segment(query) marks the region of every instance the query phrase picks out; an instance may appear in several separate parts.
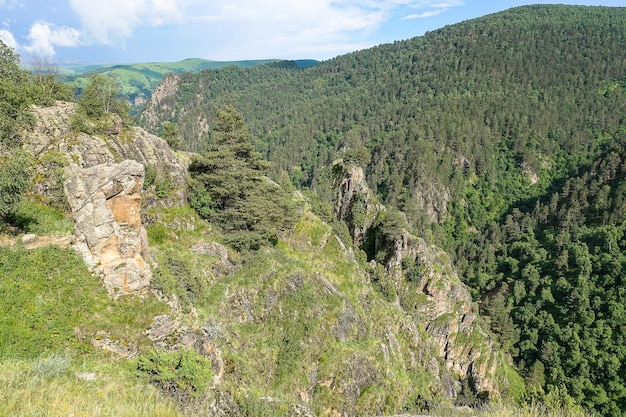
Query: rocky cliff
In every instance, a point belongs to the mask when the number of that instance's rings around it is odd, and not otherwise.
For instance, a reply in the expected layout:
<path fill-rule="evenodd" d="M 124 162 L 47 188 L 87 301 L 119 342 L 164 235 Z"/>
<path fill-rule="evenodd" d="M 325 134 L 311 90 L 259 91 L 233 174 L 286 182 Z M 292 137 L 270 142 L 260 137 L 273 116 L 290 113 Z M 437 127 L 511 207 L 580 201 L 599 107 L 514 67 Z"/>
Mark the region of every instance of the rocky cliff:
<path fill-rule="evenodd" d="M 344 164 L 342 160 L 338 160 L 333 163 L 334 181 L 334 186 L 336 190 L 336 195 L 334 209 L 334 214 L 336 218 L 344 221 L 351 233 L 354 244 L 358 246 L 362 246 L 366 238 L 367 231 L 370 229 L 376 219 L 377 214 L 385 208 L 377 202 L 373 193 L 371 193 L 367 185 L 362 168 L 349 164 Z"/>
<path fill-rule="evenodd" d="M 88 266 L 102 274 L 104 285 L 112 296 L 146 291 L 150 283 L 151 271 L 146 261 L 148 249 L 147 235 L 141 221 L 141 191 L 144 179 L 144 167 L 136 161 L 126 160 L 120 163 L 106 163 L 83 169 L 74 163 L 69 166 L 67 179 L 64 184 L 66 194 L 75 224 L 76 241 L 73 246 L 81 255 Z"/>
<path fill-rule="evenodd" d="M 125 127 L 117 116 L 111 115 L 111 124 L 106 133 L 96 135 L 77 132 L 72 129 L 72 120 L 77 108 L 76 103 L 58 102 L 53 106 L 45 107 L 33 107 L 32 112 L 35 119 L 34 128 L 24 134 L 24 146 L 34 155 L 39 158 L 51 152 L 58 152 L 65 156 L 69 162 L 83 168 L 87 168 L 103 164 L 120 162 L 130 159 L 141 163 L 148 171 L 152 171 L 157 178 L 150 178 L 152 184 L 167 183 L 174 194 L 160 197 L 157 204 L 172 205 L 186 202 L 185 186 L 187 175 L 187 158 L 183 155 L 175 155 L 164 140 L 138 127 Z M 150 199 L 149 192 L 146 197 Z M 157 203 L 157 199 L 152 199 Z"/>
<path fill-rule="evenodd" d="M 54 193 L 59 191 L 50 180 L 49 163 L 44 161 L 55 160 L 57 165 L 65 168 L 57 176 L 56 181 L 60 182 L 75 223 L 74 247 L 93 270 L 102 275 L 104 284 L 111 295 L 116 296 L 129 293 L 140 293 L 146 291 L 150 283 L 151 269 L 147 262 L 148 248 L 146 232 L 141 219 L 142 209 L 154 204 L 169 205 L 181 204 L 186 201 L 185 187 L 187 167 L 185 160 L 175 156 L 165 141 L 138 128 L 124 127 L 120 119 L 112 115 L 111 127 L 104 134 L 94 135 L 73 131 L 72 119 L 76 109 L 76 103 L 57 102 L 53 107 L 33 107 L 35 122 L 34 129 L 24 134 L 24 145 L 40 162 L 37 189 L 45 196 L 52 198 Z M 155 184 L 167 184 L 168 192 L 155 199 Z M 152 189 L 143 190 L 148 170 L 151 174 Z"/>
<path fill-rule="evenodd" d="M 148 102 L 154 102 L 163 103 L 163 112 L 169 117 L 174 116 L 176 109 L 175 101 L 171 98 L 176 95 L 179 88 L 180 80 L 180 76 L 172 73 L 165 76 L 161 82 L 155 89 L 152 94 Z M 142 112 L 141 117 L 144 126 L 152 131 L 156 131 L 164 118 L 161 118 L 161 113 L 157 113 L 151 106 L 146 106 L 146 110 Z"/>
<path fill-rule="evenodd" d="M 384 265 L 386 272 L 395 284 L 400 304 L 405 299 L 417 300 L 410 303 L 420 317 L 417 321 L 431 336 L 444 363 L 446 370 L 455 374 L 458 379 L 471 381 L 475 391 L 498 395 L 501 388 L 496 382 L 497 354 L 495 345 L 485 331 L 476 323 L 477 307 L 472 301 L 469 290 L 460 280 L 447 253 L 427 243 L 404 229 L 400 236 L 396 236 Z M 336 218 L 346 222 L 356 245 L 362 245 L 366 235 L 373 232 L 378 216 L 386 209 L 374 200 L 365 181 L 362 168 L 337 161 L 334 168 L 337 191 L 335 210 Z M 449 388 L 448 396 L 455 397 L 458 393 L 459 385 Z M 407 285 L 407 280 L 411 280 L 411 285 Z M 411 271 L 406 266 L 411 264 Z"/>

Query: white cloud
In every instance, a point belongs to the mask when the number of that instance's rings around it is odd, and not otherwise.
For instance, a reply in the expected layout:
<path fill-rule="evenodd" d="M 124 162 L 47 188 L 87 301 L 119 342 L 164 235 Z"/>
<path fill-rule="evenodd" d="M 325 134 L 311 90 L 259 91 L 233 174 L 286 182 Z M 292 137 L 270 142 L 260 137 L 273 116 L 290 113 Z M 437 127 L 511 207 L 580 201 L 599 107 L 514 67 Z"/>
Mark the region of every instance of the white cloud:
<path fill-rule="evenodd" d="M 19 0 L 0 0 L 0 8 L 11 9 L 15 7 L 19 4 L 18 1 Z"/>
<path fill-rule="evenodd" d="M 446 10 L 444 9 L 438 9 L 440 10 L 436 10 L 426 11 L 421 13 L 408 15 L 402 18 L 402 20 L 406 20 L 431 17 L 441 14 Z"/>
<path fill-rule="evenodd" d="M 464 5 L 464 1 L 460 0 L 452 0 L 448 2 L 440 2 L 424 1 L 412 2 L 407 6 L 413 9 L 421 10 L 428 9 L 424 11 L 419 13 L 414 13 L 404 16 L 401 20 L 408 20 L 413 19 L 426 18 L 436 16 L 445 12 L 452 7 Z"/>
<path fill-rule="evenodd" d="M 55 55 L 55 47 L 69 47 L 78 46 L 80 39 L 80 34 L 78 30 L 68 27 L 58 27 L 47 22 L 36 22 L 31 27 L 28 36 L 30 44 L 24 47 L 26 51 L 32 54 L 47 57 L 51 57 Z"/>
<path fill-rule="evenodd" d="M 271 57 L 301 56 L 304 52 L 310 56 L 320 56 L 348 52 L 372 46 L 366 39 L 372 33 L 399 14 L 405 15 L 412 11 L 421 12 L 412 15 L 426 17 L 442 13 L 450 7 L 464 4 L 459 0 L 442 1 L 388 0 L 303 0 L 298 1 L 282 0 L 267 0 L 263 2 L 256 0 L 240 0 L 236 2 L 215 2 L 212 8 L 195 14 L 196 19 L 203 19 L 209 25 L 219 26 L 222 35 L 207 37 L 214 40 L 214 44 L 223 44 L 217 52 L 218 56 L 212 55 L 212 59 L 234 59 L 242 57 Z M 234 38 L 234 42 L 227 42 L 228 38 Z M 212 51 L 219 47 L 212 44 Z M 219 29 L 212 29 L 217 34 Z"/>
<path fill-rule="evenodd" d="M 212 10 L 196 14 L 195 21 L 209 27 L 212 53 L 213 59 L 236 59 L 242 57 L 283 57 L 297 55 L 302 55 L 303 51 L 310 55 L 328 55 L 323 52 L 348 51 L 372 46 L 359 40 L 382 24 L 385 20 L 384 11 L 375 7 L 363 7 L 355 2 L 347 1 L 302 0 L 297 2 L 286 0 L 267 1 L 262 4 L 253 0 L 241 0 L 237 4 L 217 2 Z"/>
<path fill-rule="evenodd" d="M 350 51 L 370 46 L 364 39 L 398 14 L 405 15 L 405 19 L 432 16 L 442 13 L 450 7 L 464 4 L 461 0 L 229 0 L 70 0 L 71 7 L 81 21 L 81 41 L 86 44 L 123 45 L 138 29 L 159 26 L 181 25 L 180 31 L 196 31 L 187 38 L 210 45 L 211 59 L 233 59 L 241 57 L 289 56 L 307 51 L 311 56 L 320 55 L 325 52 Z"/>
<path fill-rule="evenodd" d="M 124 39 L 130 37 L 135 27 L 160 25 L 170 23 L 182 23 L 183 17 L 181 4 L 184 0 L 70 0 L 71 6 L 81 21 L 85 33 L 91 42 L 110 45 L 123 43 Z"/>
<path fill-rule="evenodd" d="M 13 35 L 11 32 L 5 29 L 0 29 L 0 40 L 1 40 L 9 47 L 15 50 L 18 46 L 18 44 Z"/>

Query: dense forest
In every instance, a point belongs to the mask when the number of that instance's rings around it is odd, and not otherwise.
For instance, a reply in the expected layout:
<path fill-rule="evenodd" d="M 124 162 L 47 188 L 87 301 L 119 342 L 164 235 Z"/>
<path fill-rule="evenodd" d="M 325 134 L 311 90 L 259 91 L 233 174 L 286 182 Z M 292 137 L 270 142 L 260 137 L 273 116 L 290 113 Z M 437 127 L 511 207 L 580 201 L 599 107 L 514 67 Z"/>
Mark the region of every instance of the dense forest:
<path fill-rule="evenodd" d="M 305 69 L 284 62 L 246 69 L 233 67 L 177 76 L 178 88 L 172 95 L 153 97 L 139 121 L 156 133 L 167 123 L 174 124 L 188 150 L 200 150 L 215 140 L 207 128 L 216 117 L 216 109 L 228 103 L 243 113 L 257 149 L 272 163 L 276 179 L 286 172 L 294 186 L 313 188 L 322 200 L 329 199 L 331 161 L 341 158 L 364 166 L 369 184 L 383 202 L 404 212 L 413 232 L 447 249 L 501 342 L 538 398 L 549 393 L 568 392 L 576 401 L 603 415 L 625 415 L 626 405 L 626 285 L 623 280 L 626 243 L 624 235 L 626 92 L 626 8 L 538 5 L 517 8 L 432 31 L 423 36 L 342 56 Z M 320 214 L 330 216 L 321 206 Z"/>

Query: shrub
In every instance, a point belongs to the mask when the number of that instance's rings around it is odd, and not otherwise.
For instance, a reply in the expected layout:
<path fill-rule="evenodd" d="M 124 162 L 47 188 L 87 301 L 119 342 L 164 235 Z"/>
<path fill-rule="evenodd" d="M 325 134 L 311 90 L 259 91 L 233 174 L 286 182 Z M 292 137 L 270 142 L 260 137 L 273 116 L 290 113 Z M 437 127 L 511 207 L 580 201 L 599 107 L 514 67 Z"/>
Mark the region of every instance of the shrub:
<path fill-rule="evenodd" d="M 99 294 L 105 295 L 97 281 L 93 278 L 80 258 L 72 249 L 63 249 L 53 246 L 48 246 L 32 250 L 0 246 L 0 294 L 4 294 L 0 299 L 0 358 L 35 358 L 47 351 L 69 348 L 80 350 L 87 348 L 75 336 L 75 328 L 85 321 L 93 318 L 95 299 Z"/>
<path fill-rule="evenodd" d="M 192 398 L 200 397 L 205 394 L 213 377 L 213 373 L 210 360 L 206 359 L 193 350 L 182 350 L 178 352 L 151 351 L 144 355 L 139 357 L 137 361 L 137 370 L 148 376 L 151 382 L 167 392 L 180 401 L 186 401 Z"/>
<path fill-rule="evenodd" d="M 37 376 L 46 379 L 58 377 L 67 371 L 71 363 L 71 358 L 66 354 L 56 353 L 45 355 L 41 355 L 40 357 L 33 361 L 32 368 L 32 373 Z"/>
<path fill-rule="evenodd" d="M 19 150 L 15 150 L 4 160 L 0 160 L 0 218 L 2 218 L 14 210 L 15 206 L 19 203 L 22 197 L 32 186 L 31 175 L 32 177 L 32 161 L 26 152 Z"/>
<path fill-rule="evenodd" d="M 191 257 L 185 255 L 177 248 L 171 247 L 167 247 L 155 255 L 159 266 L 153 272 L 152 287 L 168 296 L 172 294 L 177 296 L 183 306 L 188 307 L 201 300 L 208 290 L 209 284 L 209 277 L 196 267 Z M 150 228 L 151 232 L 152 238 L 158 240 L 162 238 L 161 234 L 167 231 L 154 226 Z"/>

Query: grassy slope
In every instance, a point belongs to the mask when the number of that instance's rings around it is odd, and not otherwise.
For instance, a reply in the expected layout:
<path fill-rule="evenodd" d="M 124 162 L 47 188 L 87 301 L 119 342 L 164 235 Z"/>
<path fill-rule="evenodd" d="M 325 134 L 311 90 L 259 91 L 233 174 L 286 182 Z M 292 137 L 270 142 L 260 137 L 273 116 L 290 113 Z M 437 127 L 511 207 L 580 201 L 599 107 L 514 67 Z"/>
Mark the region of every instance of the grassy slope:
<path fill-rule="evenodd" d="M 29 250 L 19 247 L 0 246 L 0 293 L 4 294 L 0 301 L 0 387 L 0 415 L 24 416 L 39 415 L 59 416 L 63 415 L 180 416 L 173 402 L 163 398 L 157 391 L 133 376 L 129 363 L 117 360 L 104 352 L 97 352 L 91 345 L 91 339 L 97 331 L 107 332 L 112 339 L 146 349 L 148 342 L 141 330 L 148 327 L 152 317 L 168 310 L 166 305 L 151 298 L 143 300 L 132 298 L 115 301 L 108 298 L 104 289 L 73 250 L 50 246 Z M 95 373 L 96 380 L 87 382 L 76 377 L 79 372 Z"/>
<path fill-rule="evenodd" d="M 250 254 L 228 253 L 232 268 L 220 269 L 219 258 L 188 251 L 195 243 L 220 240 L 220 234 L 185 207 L 147 212 L 152 224 L 148 231 L 155 259 L 154 284 L 178 295 L 183 306 L 183 320 L 191 327 L 212 326 L 216 333 L 213 342 L 222 353 L 225 368 L 220 387 L 231 394 L 246 415 L 289 415 L 291 404 L 305 402 L 319 417 L 339 411 L 352 415 L 380 415 L 416 410 L 427 401 L 441 401 L 435 380 L 425 369 L 433 348 L 422 341 L 416 351 L 415 340 L 407 332 L 414 320 L 373 290 L 363 270 L 339 244 L 332 229 L 305 209 L 298 225 L 275 246 Z M 193 415 L 198 409 L 178 409 L 174 401 L 139 377 L 134 362 L 93 348 L 91 340 L 97 332 L 107 332 L 111 339 L 136 346 L 143 353 L 152 347 L 144 332 L 156 315 L 172 312 L 168 306 L 152 297 L 109 299 L 97 278 L 91 275 L 75 251 L 51 246 L 30 250 L 0 245 L 0 339 L 0 415 L 176 416 Z M 39 233 L 53 234 L 67 229 L 63 222 L 51 221 L 44 211 L 26 210 Z M 527 415 L 513 406 L 487 410 L 484 415 L 514 416 Z M 436 415 L 464 415 L 442 405 Z M 80 373 L 94 373 L 95 381 L 83 381 Z M 390 357 L 383 355 L 380 344 L 389 344 Z M 427 340 L 420 330 L 416 330 L 420 341 Z M 391 332 L 397 343 L 390 344 Z"/>

